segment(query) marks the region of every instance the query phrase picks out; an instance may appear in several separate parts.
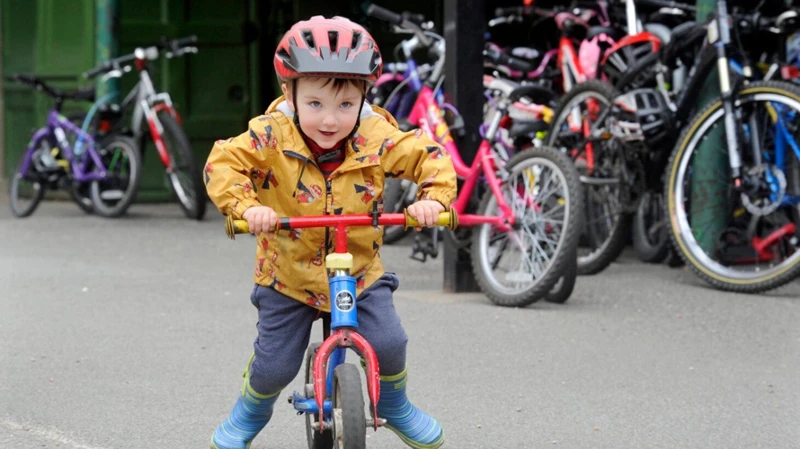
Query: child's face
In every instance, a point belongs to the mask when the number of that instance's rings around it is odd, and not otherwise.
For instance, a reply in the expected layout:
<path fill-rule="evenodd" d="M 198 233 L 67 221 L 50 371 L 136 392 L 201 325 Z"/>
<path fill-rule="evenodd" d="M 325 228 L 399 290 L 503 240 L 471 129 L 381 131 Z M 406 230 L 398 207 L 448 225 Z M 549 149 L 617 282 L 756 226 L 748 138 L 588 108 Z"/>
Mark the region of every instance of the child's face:
<path fill-rule="evenodd" d="M 362 99 L 362 94 L 358 87 L 352 83 L 346 83 L 338 90 L 334 85 L 333 79 L 325 78 L 301 78 L 297 80 L 296 92 L 297 98 L 292 101 L 292 90 L 289 85 L 283 84 L 282 89 L 288 100 L 290 106 L 299 116 L 300 127 L 307 137 L 311 139 L 323 149 L 330 149 L 341 140 L 348 136 L 353 129 L 357 120 Z"/>

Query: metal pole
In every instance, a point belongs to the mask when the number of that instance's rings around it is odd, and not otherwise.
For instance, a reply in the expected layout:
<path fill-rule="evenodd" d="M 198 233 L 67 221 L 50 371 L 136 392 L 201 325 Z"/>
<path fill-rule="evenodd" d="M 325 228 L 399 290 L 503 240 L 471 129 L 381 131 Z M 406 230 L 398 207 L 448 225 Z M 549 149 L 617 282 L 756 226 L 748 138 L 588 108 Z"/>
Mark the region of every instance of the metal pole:
<path fill-rule="evenodd" d="M 723 186 L 716 177 L 729 173 L 727 152 L 718 150 L 720 146 L 725 145 L 725 126 L 719 126 L 707 134 L 708 138 L 699 145 L 694 158 L 695 169 L 691 181 L 692 198 L 690 206 L 693 233 L 699 245 L 708 253 L 714 251 L 718 237 L 727 225 L 728 216 L 727 199 Z M 695 107 L 698 112 L 712 102 L 720 99 L 719 73 L 716 66 L 704 83 Z M 696 0 L 697 13 L 696 18 L 698 23 L 707 19 L 715 10 L 715 0 Z"/>
<path fill-rule="evenodd" d="M 476 154 L 480 139 L 478 131 L 482 121 L 483 91 L 483 57 L 485 20 L 484 19 L 484 0 L 444 0 L 444 36 L 446 40 L 445 91 L 464 119 L 466 134 L 463 138 L 457 140 L 458 147 L 465 162 L 470 163 Z M 473 274 L 469 250 L 459 248 L 450 236 L 450 232 L 445 232 L 444 247 L 444 289 L 453 292 L 470 292 L 479 290 Z"/>

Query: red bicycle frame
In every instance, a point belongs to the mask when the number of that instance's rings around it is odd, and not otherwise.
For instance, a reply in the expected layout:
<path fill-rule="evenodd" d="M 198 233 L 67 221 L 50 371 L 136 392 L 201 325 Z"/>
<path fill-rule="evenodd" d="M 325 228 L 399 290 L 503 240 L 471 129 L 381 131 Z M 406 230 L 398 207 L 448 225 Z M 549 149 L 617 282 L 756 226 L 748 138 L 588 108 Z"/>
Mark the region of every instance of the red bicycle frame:
<path fill-rule="evenodd" d="M 332 327 L 336 327 L 318 348 L 313 361 L 314 394 L 319 413 L 319 424 L 325 423 L 324 410 L 324 402 L 327 396 L 329 360 L 337 348 L 354 348 L 363 356 L 366 366 L 366 379 L 368 395 L 372 404 L 373 426 L 376 430 L 379 424 L 377 408 L 380 396 L 380 375 L 378 358 L 368 341 L 350 324 L 336 326 L 337 315 L 333 314 Z M 352 226 L 375 226 L 402 225 L 413 227 L 418 225 L 417 221 L 406 214 L 379 214 L 376 203 L 373 214 L 355 214 L 332 216 L 312 216 L 280 218 L 277 230 L 286 230 L 306 228 L 335 228 L 334 254 L 347 254 L 347 227 Z M 248 223 L 244 220 L 235 220 L 229 215 L 226 220 L 226 234 L 233 239 L 236 233 L 249 233 Z M 440 213 L 436 224 L 454 229 L 458 224 L 458 215 L 452 211 Z M 351 262 L 333 268 L 337 276 L 350 276 Z M 330 280 L 333 295 L 335 278 Z M 346 313 L 356 314 L 355 309 Z"/>
<path fill-rule="evenodd" d="M 497 227 L 502 231 L 508 231 L 515 220 L 513 212 L 505 200 L 501 191 L 501 183 L 496 174 L 498 168 L 490 143 L 483 138 L 471 166 L 467 165 L 463 160 L 451 134 L 442 112 L 435 99 L 433 91 L 429 86 L 423 84 L 408 119 L 411 124 L 417 126 L 444 147 L 451 157 L 457 175 L 464 180 L 464 185 L 459 190 L 457 198 L 451 207 L 459 216 L 460 225 L 471 226 L 483 224 L 491 224 Z M 497 199 L 501 215 L 493 217 L 464 213 L 477 181 L 481 175 L 485 176 L 487 182 L 491 190 Z"/>

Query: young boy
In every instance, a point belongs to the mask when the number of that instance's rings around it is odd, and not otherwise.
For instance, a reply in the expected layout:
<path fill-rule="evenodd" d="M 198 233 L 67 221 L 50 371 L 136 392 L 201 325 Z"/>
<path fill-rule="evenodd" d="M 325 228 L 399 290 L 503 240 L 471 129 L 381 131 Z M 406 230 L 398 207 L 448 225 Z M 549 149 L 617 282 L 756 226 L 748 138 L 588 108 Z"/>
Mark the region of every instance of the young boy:
<path fill-rule="evenodd" d="M 333 242 L 325 229 L 308 229 L 274 233 L 277 217 L 334 214 L 367 214 L 375 201 L 381 204 L 384 179 L 399 176 L 419 183 L 419 200 L 407 209 L 423 226 L 434 226 L 439 213 L 449 207 L 456 194 L 456 176 L 448 153 L 420 132 L 400 133 L 393 118 L 385 111 L 364 102 L 368 87 L 380 77 L 382 61 L 377 44 L 364 28 L 344 18 L 315 17 L 295 24 L 280 41 L 273 61 L 284 95 L 273 102 L 265 114 L 250 121 L 247 133 L 215 143 L 204 170 L 209 196 L 223 214 L 246 220 L 257 239 L 255 286 L 250 300 L 258 309 L 257 337 L 254 343 L 254 353 L 245 371 L 243 389 L 230 414 L 213 433 L 211 447 L 218 449 L 246 448 L 268 422 L 279 394 L 296 376 L 303 361 L 313 321 L 330 310 L 328 276 L 322 263 Z M 358 298 L 359 331 L 370 343 L 378 357 L 381 374 L 378 414 L 412 448 L 437 448 L 443 444 L 445 434 L 436 420 L 411 404 L 406 397 L 406 334 L 393 305 L 392 294 L 399 284 L 397 276 L 384 271 L 379 253 L 383 230 L 370 227 L 349 228 L 348 249 L 353 255 Z"/>

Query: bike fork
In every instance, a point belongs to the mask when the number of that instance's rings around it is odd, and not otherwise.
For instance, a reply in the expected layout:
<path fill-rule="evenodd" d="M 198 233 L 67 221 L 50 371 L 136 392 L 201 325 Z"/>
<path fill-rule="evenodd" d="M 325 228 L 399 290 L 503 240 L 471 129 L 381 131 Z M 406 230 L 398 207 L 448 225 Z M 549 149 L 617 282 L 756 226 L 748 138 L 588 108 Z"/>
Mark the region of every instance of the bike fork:
<path fill-rule="evenodd" d="M 738 187 L 741 182 L 741 159 L 739 148 L 738 129 L 734 109 L 734 97 L 726 49 L 730 42 L 730 27 L 728 23 L 729 17 L 725 0 L 717 0 L 717 18 L 709 27 L 709 42 L 715 46 L 717 51 L 717 63 L 724 116 L 725 130 L 729 156 L 729 163 L 731 170 L 731 176 Z"/>

